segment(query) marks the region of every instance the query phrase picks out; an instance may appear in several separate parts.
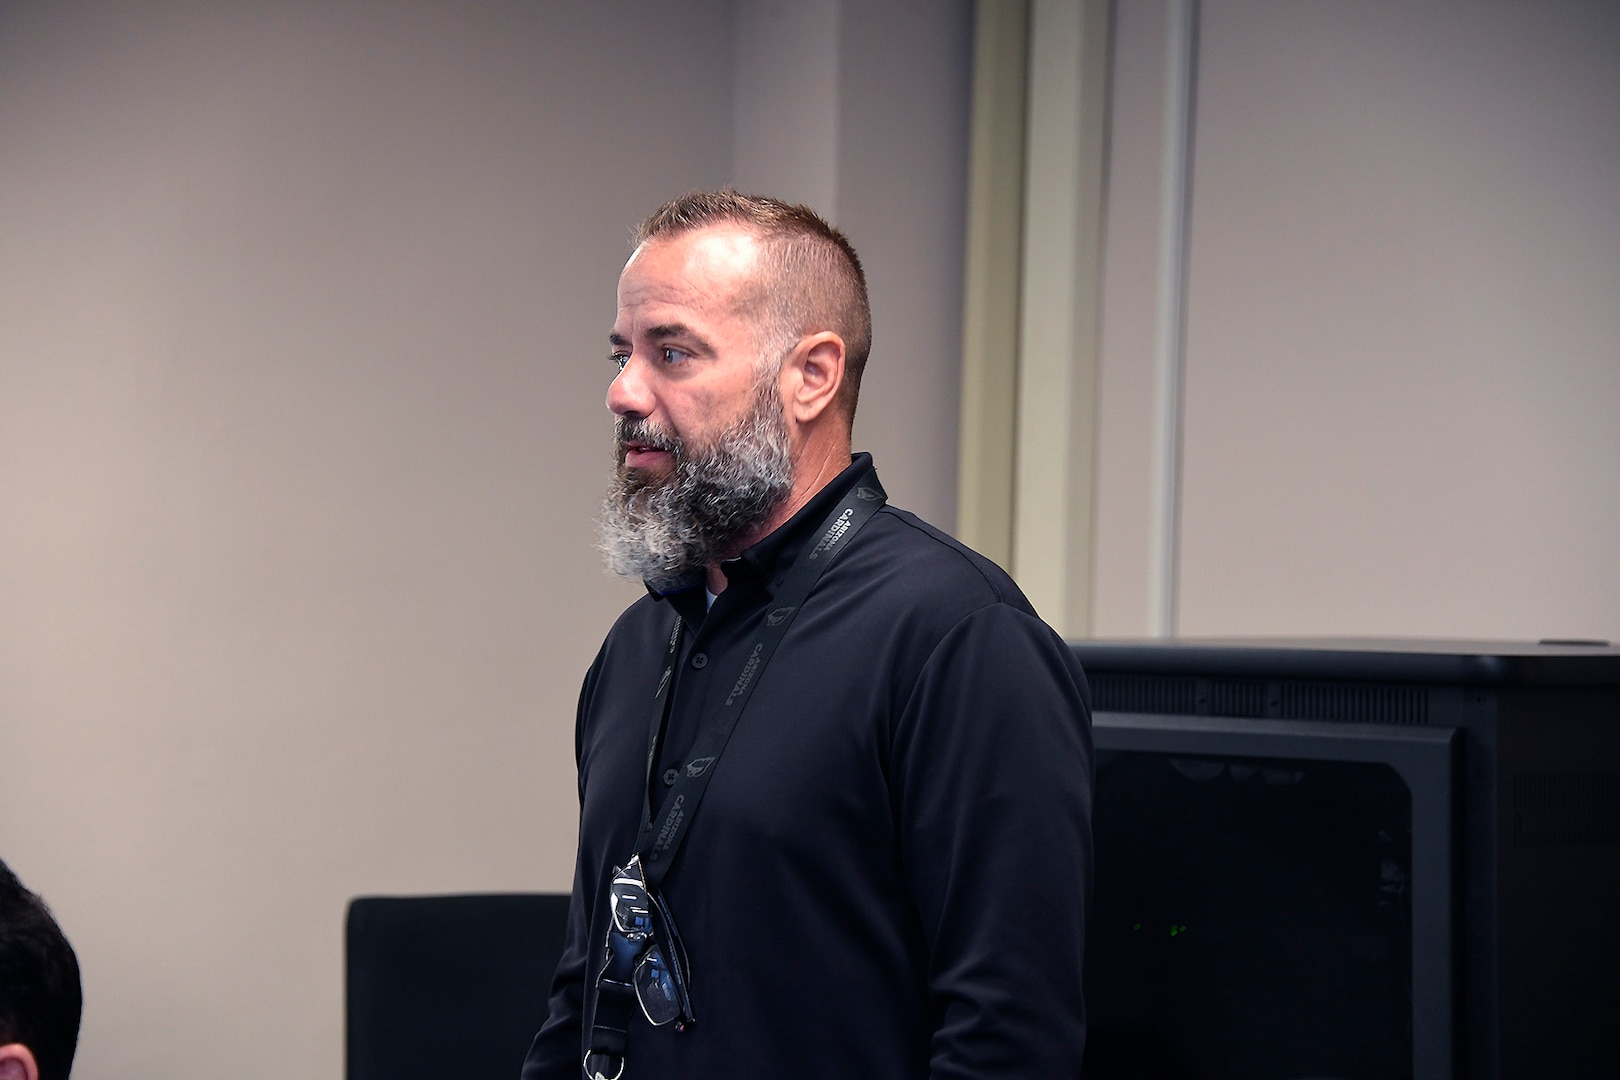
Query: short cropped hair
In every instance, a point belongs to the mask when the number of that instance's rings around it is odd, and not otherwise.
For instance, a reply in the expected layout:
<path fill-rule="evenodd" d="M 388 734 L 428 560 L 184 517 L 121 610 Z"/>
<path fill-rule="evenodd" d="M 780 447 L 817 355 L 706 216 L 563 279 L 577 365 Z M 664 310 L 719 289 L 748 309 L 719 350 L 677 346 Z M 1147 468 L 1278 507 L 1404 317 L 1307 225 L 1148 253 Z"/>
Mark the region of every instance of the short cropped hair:
<path fill-rule="evenodd" d="M 713 192 L 689 192 L 661 206 L 639 226 L 632 237 L 635 246 L 664 237 L 727 224 L 743 227 L 763 242 L 763 264 L 756 292 L 739 299 L 751 310 L 767 312 L 761 343 L 777 353 L 784 353 L 803 335 L 829 330 L 841 335 L 846 349 L 844 380 L 839 397 L 849 419 L 853 419 L 862 375 L 871 350 L 871 316 L 865 276 L 858 254 L 844 234 L 809 207 L 762 196 L 742 194 L 729 187 Z"/>
<path fill-rule="evenodd" d="M 24 886 L 4 862 L 0 860 L 0 1045 L 16 1043 L 26 1046 L 35 1058 L 41 1080 L 68 1080 L 76 1048 L 82 1010 L 82 994 L 77 957 L 44 902 Z"/>

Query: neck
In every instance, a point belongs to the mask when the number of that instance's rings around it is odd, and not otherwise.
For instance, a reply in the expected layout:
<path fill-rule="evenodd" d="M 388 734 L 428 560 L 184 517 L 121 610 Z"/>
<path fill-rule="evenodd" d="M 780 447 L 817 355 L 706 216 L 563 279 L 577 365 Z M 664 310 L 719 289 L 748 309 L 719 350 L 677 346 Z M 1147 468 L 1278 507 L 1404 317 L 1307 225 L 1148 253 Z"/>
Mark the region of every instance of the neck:
<path fill-rule="evenodd" d="M 852 463 L 850 440 L 846 438 L 834 444 L 818 448 L 806 447 L 806 452 L 795 464 L 793 484 L 786 498 L 759 526 L 744 535 L 733 550 L 727 553 L 728 558 L 734 557 L 780 528 Z M 706 581 L 708 590 L 717 595 L 726 590 L 727 580 L 718 560 L 707 564 Z"/>

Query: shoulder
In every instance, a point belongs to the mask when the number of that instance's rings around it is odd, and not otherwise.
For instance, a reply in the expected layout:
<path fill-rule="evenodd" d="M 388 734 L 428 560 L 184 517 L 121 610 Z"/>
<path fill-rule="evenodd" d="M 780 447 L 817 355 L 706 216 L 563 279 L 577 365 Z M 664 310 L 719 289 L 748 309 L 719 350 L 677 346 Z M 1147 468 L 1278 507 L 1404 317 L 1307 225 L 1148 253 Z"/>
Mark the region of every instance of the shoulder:
<path fill-rule="evenodd" d="M 858 563 L 862 577 L 870 576 L 872 583 L 899 594 L 895 599 L 960 617 L 980 608 L 1004 605 L 1034 617 L 1034 609 L 1010 576 L 997 564 L 909 511 L 886 505 L 868 526 L 869 534 L 850 549 L 851 563 Z"/>
<path fill-rule="evenodd" d="M 1057 661 L 1067 650 L 1057 633 L 1045 624 L 1010 576 L 991 560 L 906 510 L 887 506 L 867 523 L 830 571 L 805 613 L 815 634 L 836 642 L 839 663 L 874 665 L 885 673 L 895 709 L 900 708 L 926 673 L 955 663 L 980 678 L 990 665 L 981 651 L 986 639 L 997 639 L 996 656 L 1014 656 L 1009 672 L 1025 671 L 1037 654 Z"/>

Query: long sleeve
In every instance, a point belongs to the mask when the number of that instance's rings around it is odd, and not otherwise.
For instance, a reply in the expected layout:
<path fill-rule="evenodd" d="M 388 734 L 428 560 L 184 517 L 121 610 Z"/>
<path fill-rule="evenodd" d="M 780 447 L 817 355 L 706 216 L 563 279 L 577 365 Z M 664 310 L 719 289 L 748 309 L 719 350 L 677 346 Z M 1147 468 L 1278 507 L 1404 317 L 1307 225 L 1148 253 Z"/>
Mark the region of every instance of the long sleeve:
<path fill-rule="evenodd" d="M 586 880 L 586 860 L 577 857 L 565 943 L 550 989 L 548 1017 L 530 1047 L 521 1074 L 521 1080 L 580 1080 L 582 1072 L 582 1028 L 585 1005 L 585 985 L 588 977 L 590 906 L 594 902 L 595 882 Z M 591 696 L 603 661 L 600 652 L 583 682 L 576 715 L 576 768 L 579 772 L 581 804 L 584 796 L 583 741 Z"/>
<path fill-rule="evenodd" d="M 929 993 L 939 1022 L 931 1046 L 931 1076 L 939 1079 L 1078 1075 L 1085 1039 L 1082 967 L 1092 877 L 1091 806 L 1094 772 L 1088 690 L 1071 653 L 1050 629 L 1028 614 L 1005 604 L 973 612 L 949 632 L 932 653 L 905 708 L 894 742 L 894 782 L 905 872 L 929 944 Z"/>

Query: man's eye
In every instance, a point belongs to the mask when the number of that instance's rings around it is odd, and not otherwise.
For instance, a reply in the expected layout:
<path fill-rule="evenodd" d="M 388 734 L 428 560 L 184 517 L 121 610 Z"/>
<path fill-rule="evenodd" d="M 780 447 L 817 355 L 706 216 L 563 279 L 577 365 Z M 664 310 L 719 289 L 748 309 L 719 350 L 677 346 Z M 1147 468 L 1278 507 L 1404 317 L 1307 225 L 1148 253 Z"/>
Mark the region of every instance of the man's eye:
<path fill-rule="evenodd" d="M 614 364 L 616 371 L 622 372 L 627 364 L 631 354 L 624 352 L 615 352 L 610 355 L 610 360 Z"/>
<path fill-rule="evenodd" d="M 667 364 L 678 364 L 690 358 L 688 354 L 677 348 L 665 346 L 660 348 L 660 356 L 663 362 Z"/>

